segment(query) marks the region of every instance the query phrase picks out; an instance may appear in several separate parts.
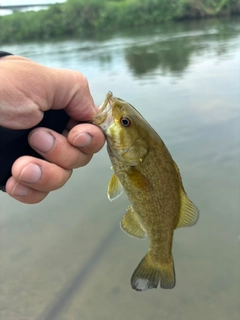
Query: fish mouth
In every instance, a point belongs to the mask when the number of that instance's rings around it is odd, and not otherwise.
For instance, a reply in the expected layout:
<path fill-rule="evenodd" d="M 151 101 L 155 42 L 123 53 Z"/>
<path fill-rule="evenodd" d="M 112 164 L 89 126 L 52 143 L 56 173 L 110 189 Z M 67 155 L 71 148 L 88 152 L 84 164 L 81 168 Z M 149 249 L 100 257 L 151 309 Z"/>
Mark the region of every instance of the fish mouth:
<path fill-rule="evenodd" d="M 99 112 L 98 112 L 94 118 L 92 123 L 98 126 L 105 132 L 112 123 L 113 121 L 112 112 L 113 96 L 112 92 L 108 92 L 105 99 L 101 105 L 99 106 L 100 108 Z"/>

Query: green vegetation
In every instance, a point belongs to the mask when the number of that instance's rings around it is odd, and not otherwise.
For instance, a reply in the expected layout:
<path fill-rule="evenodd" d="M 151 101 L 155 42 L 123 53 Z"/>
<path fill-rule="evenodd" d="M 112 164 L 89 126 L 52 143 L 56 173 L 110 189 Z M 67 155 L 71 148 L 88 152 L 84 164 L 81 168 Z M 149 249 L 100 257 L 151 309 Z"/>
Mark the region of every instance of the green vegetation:
<path fill-rule="evenodd" d="M 87 0 L 68 0 L 64 3 L 51 5 L 48 10 L 43 10 L 36 12 L 32 11 L 26 12 L 17 12 L 10 15 L 0 17 L 0 44 L 4 43 L 35 40 L 54 39 L 62 37 L 87 36 L 91 34 L 107 32 L 113 30 L 119 30 L 134 27 L 160 23 L 165 21 L 174 20 L 203 18 L 217 16 L 227 16 L 240 13 L 240 0 Z"/>

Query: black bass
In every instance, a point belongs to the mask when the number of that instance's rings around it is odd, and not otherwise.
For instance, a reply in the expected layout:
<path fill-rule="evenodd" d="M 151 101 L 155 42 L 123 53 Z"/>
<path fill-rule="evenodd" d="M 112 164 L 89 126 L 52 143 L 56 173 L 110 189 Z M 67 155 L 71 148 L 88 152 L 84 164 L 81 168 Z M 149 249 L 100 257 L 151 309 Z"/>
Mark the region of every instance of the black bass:
<path fill-rule="evenodd" d="M 193 225 L 197 222 L 199 215 L 198 209 L 188 198 L 183 186 L 181 176 L 178 168 L 161 138 L 134 107 L 121 99 L 115 97 L 109 92 L 93 122 L 102 129 L 106 136 L 108 152 L 113 166 L 114 172 L 108 187 L 108 199 L 113 200 L 122 193 L 122 186 L 131 204 L 121 222 L 121 228 L 130 235 L 139 238 L 148 236 L 150 244 L 149 250 L 137 267 L 132 276 L 131 281 L 132 288 L 139 291 L 155 288 L 160 284 L 161 288 L 169 289 L 175 287 L 175 275 L 172 249 L 173 233 L 176 228 Z"/>

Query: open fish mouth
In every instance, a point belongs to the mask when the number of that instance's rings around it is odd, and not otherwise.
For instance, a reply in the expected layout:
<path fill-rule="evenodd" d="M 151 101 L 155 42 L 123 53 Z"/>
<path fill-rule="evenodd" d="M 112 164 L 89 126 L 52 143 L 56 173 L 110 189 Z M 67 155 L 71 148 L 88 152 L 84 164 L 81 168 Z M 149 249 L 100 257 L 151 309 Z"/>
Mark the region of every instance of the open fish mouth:
<path fill-rule="evenodd" d="M 112 111 L 112 104 L 113 96 L 112 92 L 108 92 L 105 99 L 101 105 L 100 106 L 101 109 L 100 110 L 94 118 L 92 123 L 100 127 L 105 132 L 112 123 L 113 122 Z"/>

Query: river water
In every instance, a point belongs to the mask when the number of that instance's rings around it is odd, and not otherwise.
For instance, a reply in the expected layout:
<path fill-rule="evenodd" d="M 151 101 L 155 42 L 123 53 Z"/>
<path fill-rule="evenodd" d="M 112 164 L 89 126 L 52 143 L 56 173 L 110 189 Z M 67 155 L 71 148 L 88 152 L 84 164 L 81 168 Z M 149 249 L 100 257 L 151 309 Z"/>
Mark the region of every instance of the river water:
<path fill-rule="evenodd" d="M 87 76 L 95 102 L 100 104 L 109 90 L 135 106 L 157 131 L 168 147 L 181 172 L 185 188 L 190 198 L 200 209 L 200 219 L 194 227 L 175 230 L 173 249 L 177 281 L 176 286 L 173 290 L 156 289 L 145 292 L 136 292 L 129 287 L 131 274 L 148 248 L 147 240 L 139 240 L 128 236 L 120 230 L 119 223 L 128 205 L 128 199 L 123 195 L 111 204 L 106 197 L 107 185 L 111 175 L 110 163 L 105 147 L 96 155 L 88 166 L 75 171 L 70 181 L 60 190 L 53 192 L 42 203 L 34 205 L 21 204 L 4 194 L 0 194 L 0 242 L 0 320 L 78 320 L 118 320 L 122 319 L 137 320 L 173 319 L 188 320 L 238 320 L 240 316 L 240 106 L 240 19 L 223 19 L 171 24 L 116 33 L 86 40 L 72 39 L 56 42 L 32 43 L 3 46 L 3 50 L 27 57 L 47 66 L 77 69 Z"/>

